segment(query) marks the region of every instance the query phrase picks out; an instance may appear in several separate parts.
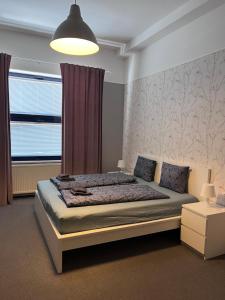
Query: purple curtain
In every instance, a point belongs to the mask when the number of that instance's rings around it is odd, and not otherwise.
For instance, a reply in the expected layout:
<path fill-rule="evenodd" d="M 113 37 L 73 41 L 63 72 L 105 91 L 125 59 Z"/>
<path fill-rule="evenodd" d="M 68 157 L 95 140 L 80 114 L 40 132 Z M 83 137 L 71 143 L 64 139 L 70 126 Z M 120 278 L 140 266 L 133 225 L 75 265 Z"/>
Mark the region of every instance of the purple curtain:
<path fill-rule="evenodd" d="M 6 205 L 10 203 L 12 199 L 12 186 L 11 157 L 10 134 L 10 122 L 9 99 L 9 92 L 8 83 L 9 69 L 11 58 L 11 56 L 6 54 L 1 53 L 0 56 L 0 206 Z"/>
<path fill-rule="evenodd" d="M 68 64 L 61 64 L 61 68 L 63 87 L 63 92 L 62 133 L 62 172 L 70 174 L 79 174 L 100 173 L 102 170 L 102 100 L 104 77 L 105 70 L 94 68 Z"/>

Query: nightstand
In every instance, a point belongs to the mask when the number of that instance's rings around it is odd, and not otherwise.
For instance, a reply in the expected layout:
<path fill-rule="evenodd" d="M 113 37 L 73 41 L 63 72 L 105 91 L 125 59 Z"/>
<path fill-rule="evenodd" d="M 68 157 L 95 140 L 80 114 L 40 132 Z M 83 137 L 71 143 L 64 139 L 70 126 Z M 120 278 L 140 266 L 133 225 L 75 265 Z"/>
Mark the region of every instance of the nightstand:
<path fill-rule="evenodd" d="M 181 227 L 181 241 L 196 250 L 204 256 L 204 259 L 212 258 L 220 255 L 225 254 L 225 208 L 214 205 L 215 206 L 210 206 L 205 202 L 201 202 L 189 204 L 185 204 L 182 206 Z"/>

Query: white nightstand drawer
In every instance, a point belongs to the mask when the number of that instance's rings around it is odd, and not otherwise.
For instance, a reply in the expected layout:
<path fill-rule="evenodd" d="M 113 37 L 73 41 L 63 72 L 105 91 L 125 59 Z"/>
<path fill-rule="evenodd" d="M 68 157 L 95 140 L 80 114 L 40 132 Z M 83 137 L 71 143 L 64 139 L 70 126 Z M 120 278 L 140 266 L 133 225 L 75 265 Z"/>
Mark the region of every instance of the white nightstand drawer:
<path fill-rule="evenodd" d="M 195 213 L 187 209 L 183 208 L 182 211 L 182 216 L 181 221 L 182 225 L 184 225 L 192 229 L 198 233 L 199 233 L 202 235 L 206 235 L 206 224 L 207 220 L 206 218 Z"/>
<path fill-rule="evenodd" d="M 203 254 L 205 253 L 205 237 L 188 228 L 187 227 L 182 225 L 181 228 L 181 240 L 186 243 L 186 244 L 190 246 L 198 251 Z"/>
<path fill-rule="evenodd" d="M 181 230 L 181 240 L 185 243 L 204 255 L 204 258 L 207 259 L 215 257 L 220 255 L 225 254 L 225 242 L 224 238 L 225 234 L 225 209 L 217 206 L 209 206 L 206 201 L 202 201 L 197 203 L 185 204 L 183 205 L 181 223 L 182 223 Z"/>

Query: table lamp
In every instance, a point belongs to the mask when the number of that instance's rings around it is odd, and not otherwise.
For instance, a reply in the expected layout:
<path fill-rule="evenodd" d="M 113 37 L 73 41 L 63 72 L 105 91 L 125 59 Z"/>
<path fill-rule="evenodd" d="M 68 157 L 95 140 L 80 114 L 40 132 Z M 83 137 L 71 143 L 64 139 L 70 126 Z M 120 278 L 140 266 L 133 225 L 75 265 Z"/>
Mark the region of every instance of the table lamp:
<path fill-rule="evenodd" d="M 125 164 L 124 160 L 119 160 L 117 166 L 122 172 L 125 168 Z"/>
<path fill-rule="evenodd" d="M 211 199 L 216 197 L 215 185 L 214 184 L 206 183 L 204 184 L 203 184 L 200 196 L 204 197 L 206 200 L 208 204 L 212 204 L 215 203 Z"/>

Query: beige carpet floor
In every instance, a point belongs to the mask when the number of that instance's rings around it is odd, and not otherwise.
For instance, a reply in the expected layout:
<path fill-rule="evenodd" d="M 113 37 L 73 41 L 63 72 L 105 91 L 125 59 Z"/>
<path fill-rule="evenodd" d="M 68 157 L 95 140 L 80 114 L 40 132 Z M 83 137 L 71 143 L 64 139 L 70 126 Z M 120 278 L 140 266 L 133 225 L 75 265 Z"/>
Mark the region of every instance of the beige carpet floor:
<path fill-rule="evenodd" d="M 0 300 L 43 300 L 92 299 L 115 300 L 119 299 L 140 300 L 144 299 L 161 300 L 225 300 L 225 256 L 204 262 L 202 258 L 180 244 L 178 231 L 167 232 L 134 239 L 106 244 L 68 252 L 64 255 L 64 273 L 60 275 L 56 274 L 40 231 L 33 213 L 33 198 L 15 200 L 12 205 L 0 208 Z"/>

